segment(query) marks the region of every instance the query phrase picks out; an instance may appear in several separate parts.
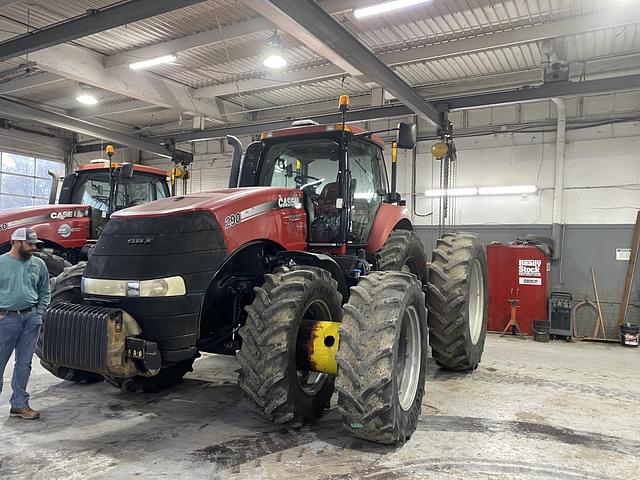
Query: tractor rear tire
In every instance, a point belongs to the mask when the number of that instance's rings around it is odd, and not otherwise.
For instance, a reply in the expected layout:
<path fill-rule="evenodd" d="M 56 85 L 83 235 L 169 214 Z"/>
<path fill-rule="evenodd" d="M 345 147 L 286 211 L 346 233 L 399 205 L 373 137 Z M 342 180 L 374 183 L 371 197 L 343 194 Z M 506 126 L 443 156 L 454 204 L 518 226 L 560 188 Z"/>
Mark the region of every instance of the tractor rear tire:
<path fill-rule="evenodd" d="M 62 273 L 64 269 L 72 266 L 72 264 L 60 256 L 42 251 L 34 252 L 34 256 L 40 258 L 44 261 L 48 271 L 50 278 L 56 277 Z"/>
<path fill-rule="evenodd" d="M 280 267 L 271 274 L 265 275 L 264 284 L 254 289 L 255 299 L 246 309 L 248 316 L 245 324 L 239 331 L 243 345 L 237 356 L 240 366 L 239 384 L 249 403 L 261 416 L 276 424 L 288 424 L 294 427 L 299 427 L 320 418 L 329 403 L 334 390 L 334 376 L 299 370 L 296 361 L 296 352 L 301 326 L 305 320 L 322 320 L 340 322 L 342 314 L 341 307 L 342 297 L 337 288 L 337 284 L 328 271 L 316 267 L 301 266 L 292 268 Z"/>
<path fill-rule="evenodd" d="M 139 393 L 157 393 L 163 390 L 174 386 L 182 382 L 185 375 L 189 372 L 193 371 L 193 364 L 195 359 L 188 359 L 162 368 L 159 373 L 151 377 L 137 376 L 126 379 L 108 379 L 109 382 L 121 388 L 124 392 Z"/>
<path fill-rule="evenodd" d="M 455 234 L 447 234 L 437 241 L 429 271 L 428 294 L 427 298 L 429 314 L 430 343 L 433 357 L 439 366 L 444 369 L 458 371 L 474 371 L 481 361 L 486 336 L 488 312 L 487 266 L 485 252 L 478 235 L 463 232 Z"/>
<path fill-rule="evenodd" d="M 81 262 L 74 266 L 66 267 L 61 274 L 51 279 L 51 289 L 52 289 L 50 306 L 63 302 L 82 304 L 81 281 L 86 262 Z M 41 361 L 41 365 L 47 370 L 55 376 L 61 379 L 77 383 L 86 384 L 95 383 L 103 381 L 102 375 L 86 371 L 73 369 L 61 366 L 54 366 Z"/>
<path fill-rule="evenodd" d="M 423 285 L 426 285 L 428 277 L 427 258 L 424 251 L 424 247 L 414 231 L 406 230 L 394 230 L 389 236 L 383 246 L 376 254 L 379 270 L 384 271 L 402 271 L 416 275 Z"/>
<path fill-rule="evenodd" d="M 343 426 L 357 437 L 382 444 L 400 444 L 406 442 L 416 429 L 425 387 L 427 359 L 427 312 L 425 306 L 425 297 L 420 281 L 413 275 L 401 272 L 372 272 L 360 278 L 357 286 L 352 287 L 349 301 L 344 306 L 337 358 L 338 370 L 336 385 L 338 396 L 338 408 L 343 417 Z"/>

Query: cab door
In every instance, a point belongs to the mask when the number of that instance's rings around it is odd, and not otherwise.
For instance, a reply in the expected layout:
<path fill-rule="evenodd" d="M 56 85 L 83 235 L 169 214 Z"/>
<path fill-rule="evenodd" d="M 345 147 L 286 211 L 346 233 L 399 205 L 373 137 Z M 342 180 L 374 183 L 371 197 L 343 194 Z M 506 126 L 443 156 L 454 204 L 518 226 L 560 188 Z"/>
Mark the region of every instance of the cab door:
<path fill-rule="evenodd" d="M 349 237 L 348 242 L 354 244 L 366 244 L 377 212 L 388 191 L 382 148 L 368 141 L 359 139 L 350 142 L 348 149 L 349 165 L 351 173 L 351 203 Z"/>

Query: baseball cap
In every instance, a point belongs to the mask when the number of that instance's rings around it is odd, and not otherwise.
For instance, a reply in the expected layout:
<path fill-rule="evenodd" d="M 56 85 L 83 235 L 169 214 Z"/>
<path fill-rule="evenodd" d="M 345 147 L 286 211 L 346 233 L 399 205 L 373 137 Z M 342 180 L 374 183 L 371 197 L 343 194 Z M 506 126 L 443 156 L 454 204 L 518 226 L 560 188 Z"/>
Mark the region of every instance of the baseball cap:
<path fill-rule="evenodd" d="M 12 233 L 11 238 L 12 241 L 25 241 L 32 244 L 44 243 L 38 239 L 35 231 L 30 228 L 18 228 Z"/>

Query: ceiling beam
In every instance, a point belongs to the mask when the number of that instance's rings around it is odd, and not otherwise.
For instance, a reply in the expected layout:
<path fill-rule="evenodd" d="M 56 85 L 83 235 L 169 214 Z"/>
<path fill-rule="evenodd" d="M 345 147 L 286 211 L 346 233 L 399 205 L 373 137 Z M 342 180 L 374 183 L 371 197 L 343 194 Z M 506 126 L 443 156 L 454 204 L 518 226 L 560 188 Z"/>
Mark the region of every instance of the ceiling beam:
<path fill-rule="evenodd" d="M 640 23 L 640 9 L 623 7 L 606 12 L 555 21 L 518 29 L 488 34 L 476 37 L 429 45 L 378 55 L 385 64 L 395 66 L 411 63 L 432 61 L 438 59 L 539 41 L 544 39 L 569 36 L 592 31 Z M 326 65 L 320 67 L 271 75 L 265 78 L 246 79 L 231 83 L 226 83 L 195 89 L 194 94 L 195 98 L 205 98 L 236 94 L 238 89 L 244 93 L 269 88 L 287 87 L 291 84 L 302 83 L 342 76 L 344 72 L 335 65 Z"/>
<path fill-rule="evenodd" d="M 128 68 L 121 68 L 110 70 L 105 68 L 103 62 L 104 56 L 81 47 L 70 44 L 61 44 L 31 53 L 29 57 L 30 62 L 35 62 L 40 68 L 68 79 L 160 106 L 179 110 L 185 113 L 205 115 L 212 122 L 221 124 L 225 122 L 217 118 L 220 112 L 215 102 L 211 101 L 195 99 L 192 94 L 193 90 L 189 87 L 142 70 L 134 71 Z M 10 29 L 15 27 L 17 23 L 5 18 L 0 18 L 0 28 Z M 6 36 L 6 33 L 0 33 L 0 36 Z"/>
<path fill-rule="evenodd" d="M 46 72 L 43 72 L 34 74 L 18 77 L 0 84 L 0 95 L 12 94 L 35 87 L 39 87 L 57 82 L 64 81 L 64 78 L 52 73 Z"/>
<path fill-rule="evenodd" d="M 109 56 L 105 60 L 105 66 L 109 68 L 130 63 L 141 59 L 154 58 L 169 54 L 174 54 L 190 49 L 234 39 L 275 28 L 275 24 L 263 16 L 229 25 L 213 28 L 209 30 L 198 32 L 179 38 L 157 43 L 149 46 L 137 48 Z M 377 3 L 381 0 L 325 0 L 320 3 L 330 14 L 334 14 Z M 481 3 L 487 3 L 491 0 L 477 0 Z"/>
<path fill-rule="evenodd" d="M 119 103 L 105 106 L 76 108 L 68 112 L 69 116 L 81 119 L 90 118 L 101 117 L 120 114 L 152 108 L 157 108 L 157 106 L 141 100 L 135 100 L 127 102 Z"/>
<path fill-rule="evenodd" d="M 186 113 L 205 115 L 213 121 L 217 120 L 219 109 L 213 102 L 193 98 L 191 88 L 170 80 L 165 79 L 143 71 L 136 71 L 126 68 L 115 70 L 109 70 L 104 68 L 101 55 L 95 53 L 73 45 L 60 45 L 30 54 L 30 58 L 37 62 L 40 67 L 81 83 L 96 87 L 150 103 L 162 107 L 176 109 Z M 217 123 L 225 123 L 219 119 Z"/>
<path fill-rule="evenodd" d="M 494 105 L 520 103 L 551 98 L 561 96 L 573 96 L 638 89 L 640 85 L 640 74 L 576 82 L 556 82 L 533 87 L 514 89 L 490 94 L 470 95 L 434 101 L 434 106 L 440 109 L 463 109 Z M 336 112 L 313 115 L 307 115 L 280 120 L 256 122 L 211 129 L 175 134 L 168 134 L 150 137 L 148 139 L 160 142 L 171 140 L 177 143 L 206 140 L 232 135 L 239 136 L 256 134 L 265 131 L 289 127 L 294 120 L 310 118 L 320 123 L 335 123 L 340 121 L 340 114 Z M 355 122 L 414 115 L 414 111 L 405 105 L 396 103 L 389 105 L 356 109 L 349 112 L 348 117 L 349 122 Z"/>
<path fill-rule="evenodd" d="M 381 60 L 317 4 L 312 0 L 268 0 L 268 1 L 302 27 L 311 35 L 326 45 L 330 50 L 335 52 L 370 79 L 374 79 L 380 85 L 392 93 L 415 113 L 430 122 L 436 127 L 441 127 L 441 116 L 429 103 L 420 96 L 403 80 L 397 75 Z M 267 3 L 267 0 L 255 0 Z"/>
<path fill-rule="evenodd" d="M 13 37 L 0 43 L 0 61 L 2 61 L 49 47 L 57 45 L 143 19 L 202 2 L 204 0 L 130 0 L 111 5 L 100 9 L 91 9 L 84 15 L 68 20 L 21 35 Z"/>
<path fill-rule="evenodd" d="M 325 58 L 344 71 L 352 75 L 358 75 L 361 73 L 356 66 L 328 44 L 325 40 L 312 33 L 305 25 L 300 24 L 299 19 L 295 19 L 272 2 L 265 0 L 241 0 L 243 4 L 260 14 L 271 21 L 275 25 L 290 36 L 300 40 L 304 44 L 319 55 Z M 336 23 L 331 16 L 324 11 L 321 7 L 315 4 L 316 9 L 332 22 Z"/>
<path fill-rule="evenodd" d="M 0 98 L 0 110 L 5 115 L 23 120 L 33 121 L 39 123 L 64 129 L 129 146 L 167 158 L 174 158 L 174 153 L 165 146 L 146 140 L 134 137 L 102 127 L 86 121 L 63 115 L 5 98 Z M 180 154 L 191 155 L 186 152 L 177 152 Z"/>
<path fill-rule="evenodd" d="M 158 43 L 145 47 L 138 48 L 117 54 L 112 55 L 105 57 L 105 67 L 110 68 L 127 64 L 144 59 L 155 58 L 165 55 L 176 53 L 205 45 L 212 44 L 232 39 L 273 28 L 273 24 L 265 18 L 257 18 L 222 27 L 196 33 L 183 37 Z"/>

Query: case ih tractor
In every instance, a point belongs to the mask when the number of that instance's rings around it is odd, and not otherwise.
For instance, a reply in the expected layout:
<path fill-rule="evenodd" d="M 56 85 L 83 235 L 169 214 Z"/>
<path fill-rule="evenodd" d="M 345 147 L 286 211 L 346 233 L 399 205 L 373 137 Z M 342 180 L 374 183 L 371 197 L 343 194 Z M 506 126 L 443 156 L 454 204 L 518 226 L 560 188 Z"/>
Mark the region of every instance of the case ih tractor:
<path fill-rule="evenodd" d="M 18 208 L 0 212 L 0 253 L 4 253 L 11 248 L 10 238 L 14 230 L 20 227 L 32 227 L 44 242 L 42 251 L 35 253 L 45 261 L 51 276 L 57 276 L 67 267 L 87 258 L 90 248 L 95 244 L 112 212 L 133 205 L 167 197 L 169 193 L 166 179 L 167 173 L 163 170 L 146 166 L 127 164 L 112 164 L 109 168 L 109 161 L 99 161 L 80 167 L 77 171 L 65 177 L 59 199 L 59 203 L 55 204 L 59 179 L 53 175 L 52 189 L 49 205 Z"/>
<path fill-rule="evenodd" d="M 150 391 L 179 382 L 201 352 L 236 355 L 240 366 L 239 384 L 248 401 L 266 420 L 298 427 L 319 418 L 337 392 L 337 406 L 347 429 L 362 439 L 391 444 L 406 442 L 416 428 L 424 391 L 428 337 L 433 357 L 443 369 L 474 370 L 483 352 L 487 318 L 486 262 L 482 245 L 474 234 L 448 234 L 438 241 L 429 270 L 422 244 L 413 231 L 408 210 L 392 185 L 389 189 L 380 137 L 344 123 L 348 102 L 341 97 L 342 124 L 303 125 L 263 134 L 260 140 L 249 145 L 242 158 L 238 140 L 228 139 L 235 146 L 229 189 L 164 199 L 119 211 L 112 216 L 86 264 L 67 269 L 56 281 L 52 305 L 46 314 L 38 351 L 42 364 L 57 377 L 78 382 L 105 380 L 128 391 Z M 399 124 L 397 147 L 415 147 L 415 125 Z M 392 180 L 396 170 L 395 145 L 392 157 Z"/>

